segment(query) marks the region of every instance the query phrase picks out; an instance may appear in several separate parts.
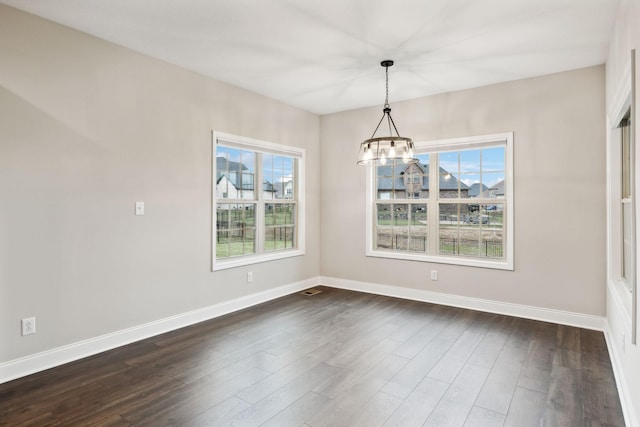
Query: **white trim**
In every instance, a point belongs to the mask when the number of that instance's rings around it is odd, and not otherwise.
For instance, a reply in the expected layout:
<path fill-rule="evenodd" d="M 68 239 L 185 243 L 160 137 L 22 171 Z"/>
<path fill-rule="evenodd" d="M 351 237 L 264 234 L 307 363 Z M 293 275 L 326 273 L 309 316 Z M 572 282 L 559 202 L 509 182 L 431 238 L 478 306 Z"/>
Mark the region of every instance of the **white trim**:
<path fill-rule="evenodd" d="M 320 284 L 331 287 L 399 298 L 463 308 L 536 320 L 601 331 L 605 329 L 605 317 L 531 306 L 503 302 L 434 292 L 430 291 L 365 282 L 327 277 L 322 277 Z"/>
<path fill-rule="evenodd" d="M 31 355 L 6 362 L 0 364 L 0 384 L 28 375 L 138 341 L 224 315 L 294 293 L 308 288 L 317 285 L 319 278 L 311 278 L 209 306 L 128 328 Z"/>
<path fill-rule="evenodd" d="M 224 133 L 213 130 L 212 135 L 212 197 L 211 204 L 212 208 L 211 217 L 211 270 L 216 271 L 270 261 L 305 255 L 306 223 L 305 181 L 306 165 L 306 150 L 303 148 L 291 146 Z M 295 225 L 296 241 L 296 248 L 281 250 L 270 252 L 264 252 L 264 206 L 267 202 L 263 197 L 262 185 L 263 181 L 262 172 L 262 160 L 257 164 L 255 189 L 254 194 L 258 196 L 248 201 L 238 200 L 237 203 L 254 203 L 256 207 L 256 247 L 257 253 L 230 258 L 216 260 L 216 239 L 217 233 L 216 210 L 217 199 L 216 194 L 216 178 L 217 174 L 216 163 L 216 147 L 219 141 L 225 146 L 257 152 L 259 157 L 264 153 L 288 156 L 295 158 L 296 194 L 295 204 L 296 208 L 296 221 Z M 287 203 L 293 201 L 273 199 L 273 203 Z"/>
<path fill-rule="evenodd" d="M 306 150 L 303 148 L 276 143 L 269 141 L 255 139 L 221 132 L 213 130 L 213 138 L 214 146 L 218 140 L 223 140 L 223 145 L 241 149 L 245 149 L 249 148 L 254 151 L 258 152 L 290 156 L 295 157 L 304 157 Z"/>
<path fill-rule="evenodd" d="M 253 255 L 241 256 L 226 259 L 214 260 L 214 264 L 213 271 L 217 271 L 232 268 L 255 264 L 265 262 L 282 259 L 305 255 L 305 251 L 298 249 L 288 249 L 282 250 Z"/>
<path fill-rule="evenodd" d="M 415 146 L 420 149 L 427 148 L 429 152 L 438 152 L 455 151 L 471 149 L 476 149 L 482 145 L 503 144 L 508 141 L 513 141 L 513 132 L 505 132 L 503 133 L 490 134 L 484 135 L 470 136 L 424 141 L 419 141 L 415 142 Z"/>
<path fill-rule="evenodd" d="M 510 132 L 415 142 L 416 153 L 435 153 L 468 149 L 479 149 L 496 145 L 502 145 L 505 149 L 505 199 L 465 199 L 461 201 L 452 198 L 450 203 L 480 203 L 493 201 L 504 204 L 505 236 L 505 246 L 504 259 L 498 259 L 451 256 L 446 254 L 438 254 L 432 249 L 426 253 L 420 252 L 406 252 L 383 250 L 374 247 L 375 219 L 375 204 L 379 202 L 390 203 L 403 203 L 403 201 L 386 200 L 382 201 L 377 200 L 375 180 L 376 176 L 376 167 L 370 167 L 366 169 L 366 181 L 365 256 L 425 262 L 430 262 L 475 267 L 507 270 L 514 271 L 514 247 L 515 243 L 514 232 L 514 155 L 514 132 Z M 429 218 L 437 217 L 435 207 L 443 200 L 438 197 L 439 189 L 429 188 L 430 198 L 417 201 L 428 205 L 429 213 Z M 436 168 L 430 167 L 430 183 L 439 183 Z M 437 240 L 430 239 L 432 245 L 437 244 Z M 429 231 L 430 235 L 434 235 L 432 227 Z"/>
<path fill-rule="evenodd" d="M 631 342 L 634 346 L 638 344 L 638 305 L 637 264 L 637 230 L 636 225 L 637 217 L 636 200 L 637 202 L 636 183 L 636 172 L 637 158 L 635 153 L 636 147 L 636 118 L 637 114 L 636 107 L 636 50 L 632 48 L 630 57 L 631 71 L 630 75 L 631 79 L 631 85 L 630 118 L 631 122 L 630 137 L 630 154 L 632 159 L 630 172 L 632 199 L 631 204 L 632 218 L 631 231 L 632 235 L 633 269 L 632 281 L 631 285 L 632 291 L 632 319 Z"/>
<path fill-rule="evenodd" d="M 640 422 L 634 412 L 633 405 L 633 401 L 631 398 L 619 352 L 612 336 L 611 327 L 608 321 L 605 324 L 604 334 L 606 344 L 608 349 L 617 389 L 625 423 L 629 427 L 636 427 L 640 426 Z"/>
<path fill-rule="evenodd" d="M 377 249 L 371 249 L 367 248 L 366 252 L 366 256 L 409 261 L 417 261 L 465 266 L 482 268 L 499 269 L 513 271 L 513 266 L 503 261 L 495 261 L 489 258 L 485 259 L 462 257 L 456 257 L 444 255 L 437 255 L 417 253 L 388 251 Z M 367 239 L 372 239 L 368 235 Z"/>
<path fill-rule="evenodd" d="M 629 60 L 625 65 L 623 73 L 623 80 L 619 84 L 616 90 L 616 94 L 614 99 L 607 114 L 612 123 L 616 124 L 620 122 L 629 107 L 631 103 L 631 64 Z"/>

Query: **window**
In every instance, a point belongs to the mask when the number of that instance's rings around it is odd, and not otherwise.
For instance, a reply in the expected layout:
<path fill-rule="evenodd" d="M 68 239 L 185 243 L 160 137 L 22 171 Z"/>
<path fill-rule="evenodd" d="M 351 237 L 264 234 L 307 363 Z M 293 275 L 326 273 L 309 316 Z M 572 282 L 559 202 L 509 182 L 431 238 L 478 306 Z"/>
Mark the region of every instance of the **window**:
<path fill-rule="evenodd" d="M 634 148 L 631 136 L 631 127 L 630 110 L 628 110 L 619 125 L 621 146 L 621 207 L 620 211 L 621 213 L 622 239 L 621 276 L 625 285 L 631 291 L 634 278 L 634 252 L 635 226 L 633 218 L 634 214 L 632 183 L 633 169 L 632 157 Z"/>
<path fill-rule="evenodd" d="M 304 182 L 303 178 L 304 156 L 303 149 L 214 132 L 213 137 L 213 184 L 215 188 L 213 231 L 213 269 L 216 270 L 304 254 L 304 219 L 303 208 Z"/>
<path fill-rule="evenodd" d="M 505 269 L 513 269 L 513 166 L 512 133 L 416 143 L 418 163 L 408 165 L 401 162 L 368 168 L 367 255 L 382 257 Z"/>

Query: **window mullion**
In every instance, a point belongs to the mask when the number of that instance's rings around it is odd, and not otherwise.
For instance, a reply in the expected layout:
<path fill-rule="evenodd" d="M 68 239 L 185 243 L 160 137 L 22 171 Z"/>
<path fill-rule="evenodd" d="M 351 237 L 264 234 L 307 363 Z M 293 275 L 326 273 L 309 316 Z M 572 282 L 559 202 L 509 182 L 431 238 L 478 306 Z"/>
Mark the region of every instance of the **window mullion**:
<path fill-rule="evenodd" d="M 256 226 L 255 235 L 256 253 L 260 254 L 264 253 L 265 241 L 265 204 L 263 186 L 263 154 L 260 152 L 256 152 L 255 177 L 254 188 L 256 189 L 254 193 L 254 198 L 256 202 Z"/>
<path fill-rule="evenodd" d="M 428 221 L 428 249 L 427 253 L 434 254 L 438 254 L 439 242 L 439 219 L 438 210 L 439 188 L 439 157 L 438 153 L 432 153 L 429 158 L 429 192 L 427 209 Z"/>

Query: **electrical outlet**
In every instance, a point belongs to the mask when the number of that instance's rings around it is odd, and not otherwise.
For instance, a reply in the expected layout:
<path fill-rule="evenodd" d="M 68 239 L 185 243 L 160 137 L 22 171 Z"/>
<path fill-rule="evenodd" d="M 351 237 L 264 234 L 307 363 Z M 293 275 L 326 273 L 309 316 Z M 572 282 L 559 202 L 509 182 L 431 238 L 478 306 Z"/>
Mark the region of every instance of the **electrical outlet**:
<path fill-rule="evenodd" d="M 433 281 L 437 281 L 438 279 L 438 271 L 436 270 L 431 270 L 431 280 Z"/>
<path fill-rule="evenodd" d="M 22 319 L 21 323 L 22 329 L 22 336 L 23 336 L 36 333 L 36 318 L 34 317 L 29 317 L 31 318 L 26 318 Z"/>
<path fill-rule="evenodd" d="M 248 272 L 247 275 L 247 281 L 248 283 L 252 283 L 253 281 L 253 272 Z"/>

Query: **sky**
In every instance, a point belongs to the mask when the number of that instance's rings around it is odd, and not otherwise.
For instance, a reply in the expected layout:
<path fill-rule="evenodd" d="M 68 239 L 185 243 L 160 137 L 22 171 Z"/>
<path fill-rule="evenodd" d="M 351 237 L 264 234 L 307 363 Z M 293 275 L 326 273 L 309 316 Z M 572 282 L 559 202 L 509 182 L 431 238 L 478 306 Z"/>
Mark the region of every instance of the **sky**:
<path fill-rule="evenodd" d="M 292 179 L 294 172 L 294 159 L 291 157 L 268 154 L 263 154 L 263 178 L 271 183 L 282 182 L 286 182 Z M 255 161 L 256 157 L 255 152 L 217 145 L 216 157 L 222 157 L 231 161 L 244 164 L 250 172 L 255 173 Z"/>
<path fill-rule="evenodd" d="M 481 149 L 446 152 L 439 152 L 440 166 L 462 182 L 469 186 L 473 184 L 482 182 L 488 189 L 504 179 L 505 171 L 505 147 L 490 147 Z M 294 159 L 289 157 L 263 154 L 263 178 L 273 183 L 289 181 L 293 177 L 294 169 Z M 255 173 L 255 156 L 253 152 L 218 145 L 216 153 L 217 157 L 224 157 L 231 161 L 243 163 L 250 171 Z M 429 154 L 419 154 L 418 156 L 423 163 L 428 162 Z"/>
<path fill-rule="evenodd" d="M 505 173 L 505 151 L 504 147 L 492 147 L 482 149 L 447 152 L 443 152 L 439 153 L 440 166 L 452 174 L 468 186 L 480 182 L 490 188 L 504 179 Z"/>

